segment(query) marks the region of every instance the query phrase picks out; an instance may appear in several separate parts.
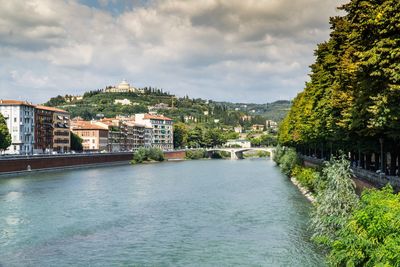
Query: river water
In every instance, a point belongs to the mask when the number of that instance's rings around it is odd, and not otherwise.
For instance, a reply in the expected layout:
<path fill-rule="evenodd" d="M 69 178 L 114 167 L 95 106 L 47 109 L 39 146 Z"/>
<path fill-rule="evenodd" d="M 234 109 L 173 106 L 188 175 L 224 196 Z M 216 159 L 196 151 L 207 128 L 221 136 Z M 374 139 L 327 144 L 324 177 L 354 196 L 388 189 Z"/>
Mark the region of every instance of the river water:
<path fill-rule="evenodd" d="M 129 166 L 118 166 L 36 173 L 0 179 L 0 266 L 233 266 L 324 266 L 323 258 L 310 242 L 307 227 L 309 218 L 310 204 L 270 160 L 260 159 L 246 160 L 204 160 Z"/>

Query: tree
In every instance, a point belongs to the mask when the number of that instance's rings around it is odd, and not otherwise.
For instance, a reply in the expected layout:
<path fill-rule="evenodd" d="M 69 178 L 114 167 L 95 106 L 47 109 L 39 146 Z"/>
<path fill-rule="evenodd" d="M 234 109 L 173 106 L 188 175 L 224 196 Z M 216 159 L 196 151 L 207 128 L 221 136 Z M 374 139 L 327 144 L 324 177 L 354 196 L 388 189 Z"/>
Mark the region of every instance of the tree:
<path fill-rule="evenodd" d="M 7 125 L 4 117 L 1 113 L 0 115 L 0 151 L 3 151 L 7 149 L 11 144 L 11 136 L 7 127 Z"/>
<path fill-rule="evenodd" d="M 83 151 L 83 144 L 82 146 L 83 139 L 77 135 L 72 132 L 70 132 L 71 146 L 71 150 L 79 152 Z"/>
<path fill-rule="evenodd" d="M 206 146 L 211 147 L 220 146 L 225 143 L 226 143 L 227 140 L 222 131 L 218 129 L 208 129 L 205 135 L 205 140 Z"/>
<path fill-rule="evenodd" d="M 355 192 L 355 185 L 351 178 L 350 165 L 348 159 L 347 161 L 343 155 L 337 159 L 332 159 L 323 170 L 323 175 L 316 180 L 318 194 L 316 198 L 316 202 L 312 214 L 311 227 L 313 228 L 314 232 L 312 237 L 314 241 L 328 249 L 332 246 L 333 242 L 338 239 L 338 231 L 344 227 L 358 203 L 358 198 Z"/>
<path fill-rule="evenodd" d="M 186 146 L 187 142 L 188 135 L 188 131 L 185 124 L 180 122 L 173 124 L 173 136 L 174 148 L 182 148 Z"/>

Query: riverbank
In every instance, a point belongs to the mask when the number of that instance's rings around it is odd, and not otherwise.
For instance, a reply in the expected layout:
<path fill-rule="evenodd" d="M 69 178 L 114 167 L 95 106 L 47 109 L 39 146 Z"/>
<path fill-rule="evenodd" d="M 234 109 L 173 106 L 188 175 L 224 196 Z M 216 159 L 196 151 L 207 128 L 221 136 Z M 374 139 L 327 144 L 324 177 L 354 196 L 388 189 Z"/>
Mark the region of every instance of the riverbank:
<path fill-rule="evenodd" d="M 291 181 L 299 190 L 311 203 L 313 203 L 315 202 L 315 198 L 311 191 L 305 187 L 301 185 L 299 181 L 294 177 L 291 177 L 290 179 Z"/>

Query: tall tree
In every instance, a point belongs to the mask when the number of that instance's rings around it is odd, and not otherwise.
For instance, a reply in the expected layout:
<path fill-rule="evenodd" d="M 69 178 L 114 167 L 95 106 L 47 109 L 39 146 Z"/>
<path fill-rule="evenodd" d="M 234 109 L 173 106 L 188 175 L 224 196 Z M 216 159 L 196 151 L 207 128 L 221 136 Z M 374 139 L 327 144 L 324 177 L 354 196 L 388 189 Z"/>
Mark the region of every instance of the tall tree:
<path fill-rule="evenodd" d="M 11 136 L 7 127 L 6 121 L 3 115 L 1 113 L 0 115 L 0 151 L 3 151 L 7 149 L 11 144 Z"/>

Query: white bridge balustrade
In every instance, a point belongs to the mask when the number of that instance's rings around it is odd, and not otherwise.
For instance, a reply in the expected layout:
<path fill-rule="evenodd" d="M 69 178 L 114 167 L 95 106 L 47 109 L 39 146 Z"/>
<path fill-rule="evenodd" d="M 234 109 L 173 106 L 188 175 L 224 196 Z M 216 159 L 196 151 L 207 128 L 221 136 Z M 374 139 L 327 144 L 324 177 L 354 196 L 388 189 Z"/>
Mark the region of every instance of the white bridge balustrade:
<path fill-rule="evenodd" d="M 249 148 L 211 148 L 207 149 L 207 152 L 211 152 L 222 151 L 230 153 L 231 157 L 231 159 L 235 160 L 243 158 L 243 153 L 247 151 L 265 151 L 270 153 L 270 157 L 273 158 L 273 153 L 274 155 L 275 148 L 271 147 L 251 147 Z"/>

